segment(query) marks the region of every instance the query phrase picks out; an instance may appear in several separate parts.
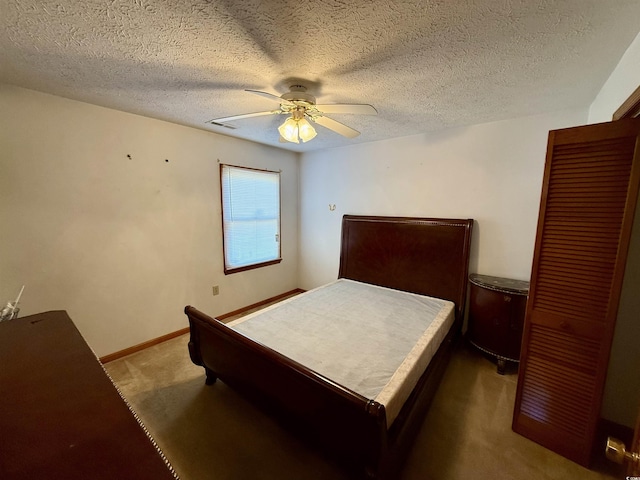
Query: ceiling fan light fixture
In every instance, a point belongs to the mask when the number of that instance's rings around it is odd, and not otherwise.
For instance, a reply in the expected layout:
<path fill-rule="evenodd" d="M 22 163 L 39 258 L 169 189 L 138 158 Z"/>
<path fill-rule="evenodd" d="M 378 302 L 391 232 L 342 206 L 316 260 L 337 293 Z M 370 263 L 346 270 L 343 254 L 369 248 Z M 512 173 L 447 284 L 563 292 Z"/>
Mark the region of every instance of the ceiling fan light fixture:
<path fill-rule="evenodd" d="M 249 89 L 245 91 L 279 102 L 280 108 L 276 110 L 264 111 L 246 114 L 236 115 L 214 119 L 207 122 L 217 127 L 236 128 L 235 126 L 227 125 L 227 122 L 249 118 L 270 115 L 285 115 L 289 117 L 278 128 L 280 135 L 280 141 L 293 143 L 308 142 L 317 136 L 316 130 L 311 124 L 316 123 L 346 138 L 354 138 L 361 134 L 358 131 L 344 124 L 326 116 L 327 113 L 346 114 L 377 115 L 377 111 L 372 105 L 364 104 L 317 104 L 314 96 L 306 92 L 306 87 L 297 84 L 290 86 L 290 92 L 278 96 L 271 93 Z"/>
<path fill-rule="evenodd" d="M 278 129 L 281 136 L 287 141 L 294 143 L 299 143 L 300 140 L 306 142 L 314 138 L 317 134 L 312 125 L 304 118 L 296 118 L 293 116 L 287 119 Z"/>
<path fill-rule="evenodd" d="M 299 143 L 298 135 L 299 129 L 298 122 L 293 117 L 289 117 L 278 129 L 281 136 L 287 141 L 294 143 Z"/>
<path fill-rule="evenodd" d="M 298 133 L 300 138 L 304 143 L 314 138 L 317 134 L 315 130 L 311 124 L 307 120 L 303 118 L 304 119 L 298 120 Z"/>

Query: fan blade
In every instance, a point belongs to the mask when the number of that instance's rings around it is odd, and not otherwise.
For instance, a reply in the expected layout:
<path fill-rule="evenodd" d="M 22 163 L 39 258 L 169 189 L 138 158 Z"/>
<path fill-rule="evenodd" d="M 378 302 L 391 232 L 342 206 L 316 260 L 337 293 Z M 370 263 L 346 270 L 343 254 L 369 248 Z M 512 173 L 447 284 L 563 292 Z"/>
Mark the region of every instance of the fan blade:
<path fill-rule="evenodd" d="M 361 133 L 339 122 L 324 116 L 319 116 L 311 120 L 313 120 L 317 123 L 337 133 L 346 137 L 351 138 L 357 137 Z"/>
<path fill-rule="evenodd" d="M 274 111 L 266 111 L 239 115 L 219 118 L 207 121 L 206 123 L 219 124 L 223 124 L 227 122 L 241 119 L 276 114 L 280 114 L 284 112 L 277 110 Z"/>
<path fill-rule="evenodd" d="M 269 99 L 277 101 L 282 104 L 292 104 L 292 102 L 291 102 L 271 93 L 260 91 L 248 89 L 244 91 L 259 95 Z"/>
<path fill-rule="evenodd" d="M 372 105 L 366 104 L 321 104 L 319 105 L 315 105 L 315 109 L 316 108 L 323 113 L 338 114 L 354 114 L 373 115 L 377 115 L 377 111 Z"/>

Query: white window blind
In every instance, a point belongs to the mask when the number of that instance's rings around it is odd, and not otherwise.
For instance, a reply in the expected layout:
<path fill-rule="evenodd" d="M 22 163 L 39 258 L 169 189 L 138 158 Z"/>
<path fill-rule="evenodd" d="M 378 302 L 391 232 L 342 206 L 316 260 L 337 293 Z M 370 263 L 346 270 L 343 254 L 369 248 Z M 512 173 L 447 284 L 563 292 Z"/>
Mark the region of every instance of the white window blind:
<path fill-rule="evenodd" d="M 252 169 L 221 164 L 221 178 L 225 273 L 231 273 L 268 264 L 277 263 L 281 260 L 280 239 L 280 173 L 276 172 Z"/>

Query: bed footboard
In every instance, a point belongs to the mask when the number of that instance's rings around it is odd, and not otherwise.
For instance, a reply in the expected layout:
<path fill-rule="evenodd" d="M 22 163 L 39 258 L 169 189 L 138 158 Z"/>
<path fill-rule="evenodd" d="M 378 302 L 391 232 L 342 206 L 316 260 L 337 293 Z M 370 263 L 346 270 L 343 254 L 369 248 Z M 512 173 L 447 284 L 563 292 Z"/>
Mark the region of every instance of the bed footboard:
<path fill-rule="evenodd" d="M 358 470 L 369 478 L 379 478 L 386 469 L 384 464 L 387 457 L 387 430 L 385 410 L 383 406 L 337 384 L 304 366 L 237 332 L 216 319 L 210 317 L 188 305 L 185 310 L 190 322 L 190 335 L 189 350 L 192 362 L 205 368 L 207 384 L 214 383 L 217 378 L 244 394 L 260 406 L 278 414 L 282 421 L 319 447 L 328 450 L 350 469 Z"/>

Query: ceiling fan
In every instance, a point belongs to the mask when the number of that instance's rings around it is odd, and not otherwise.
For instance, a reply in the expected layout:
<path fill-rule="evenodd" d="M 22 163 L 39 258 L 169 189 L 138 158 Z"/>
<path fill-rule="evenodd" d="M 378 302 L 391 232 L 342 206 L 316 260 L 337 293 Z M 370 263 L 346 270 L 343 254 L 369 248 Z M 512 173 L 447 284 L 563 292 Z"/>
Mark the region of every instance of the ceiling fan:
<path fill-rule="evenodd" d="M 280 103 L 280 109 L 218 118 L 205 122 L 218 126 L 230 128 L 236 128 L 226 123 L 235 120 L 268 115 L 286 115 L 290 117 L 278 128 L 280 135 L 280 141 L 285 141 L 297 143 L 301 140 L 307 142 L 316 136 L 316 132 L 309 120 L 348 138 L 353 138 L 359 135 L 358 131 L 326 116 L 326 114 L 354 114 L 377 115 L 377 111 L 372 105 L 364 104 L 316 104 L 316 100 L 313 95 L 306 93 L 306 87 L 299 85 L 292 85 L 289 92 L 279 96 L 266 92 L 246 89 L 245 91 L 262 96 Z"/>

